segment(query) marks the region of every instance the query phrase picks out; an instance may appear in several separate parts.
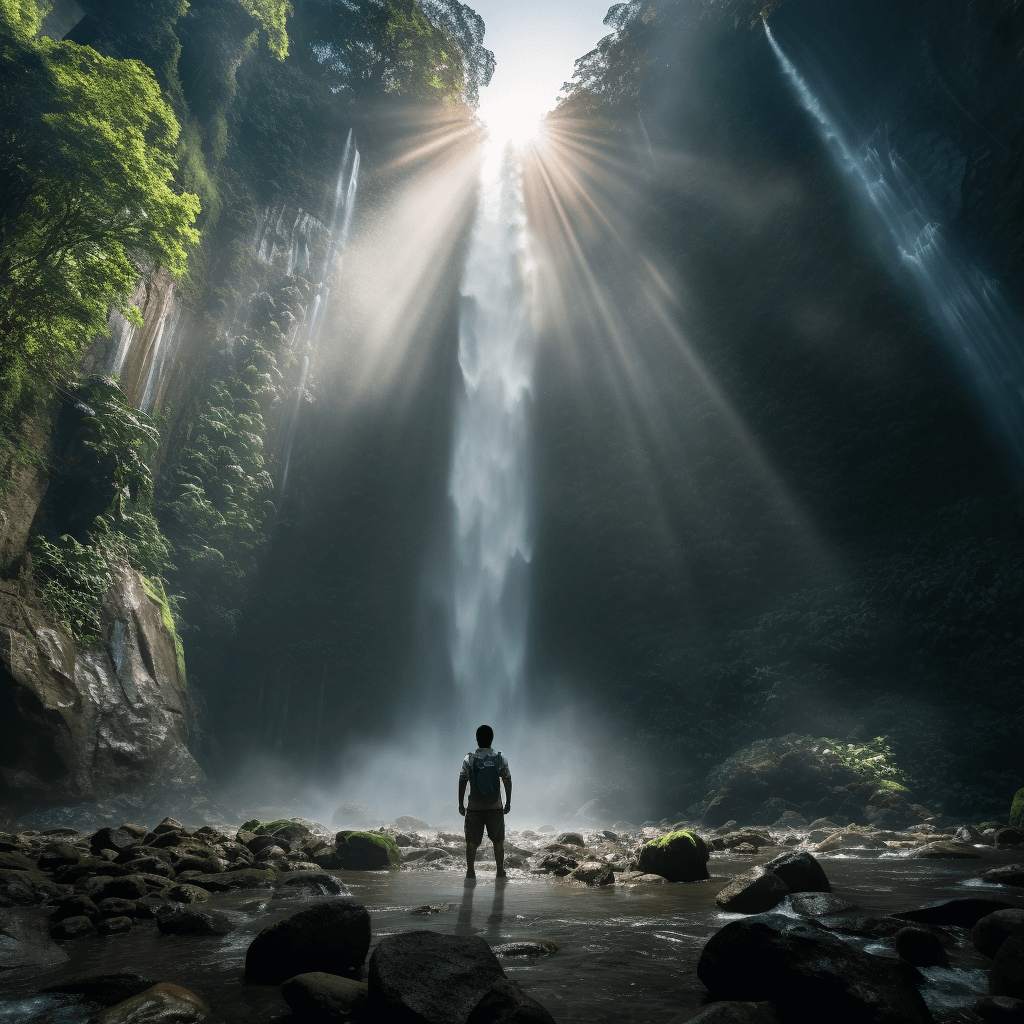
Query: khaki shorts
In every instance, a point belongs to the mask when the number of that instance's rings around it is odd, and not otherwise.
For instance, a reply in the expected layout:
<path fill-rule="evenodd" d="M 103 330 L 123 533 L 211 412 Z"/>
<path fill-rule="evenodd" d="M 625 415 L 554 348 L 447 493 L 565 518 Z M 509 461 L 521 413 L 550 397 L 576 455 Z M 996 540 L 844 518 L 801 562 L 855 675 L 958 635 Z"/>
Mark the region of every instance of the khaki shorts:
<path fill-rule="evenodd" d="M 505 833 L 504 811 L 499 808 L 488 810 L 467 810 L 464 825 L 466 841 L 468 845 L 478 846 L 482 841 L 485 826 L 489 840 L 495 844 L 503 842 Z"/>

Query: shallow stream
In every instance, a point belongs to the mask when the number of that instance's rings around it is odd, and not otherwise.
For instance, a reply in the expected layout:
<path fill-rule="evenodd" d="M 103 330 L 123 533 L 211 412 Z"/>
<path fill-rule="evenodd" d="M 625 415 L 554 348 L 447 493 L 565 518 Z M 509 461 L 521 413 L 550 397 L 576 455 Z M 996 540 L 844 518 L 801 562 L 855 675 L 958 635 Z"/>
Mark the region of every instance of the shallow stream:
<path fill-rule="evenodd" d="M 481 864 L 472 888 L 457 871 L 420 869 L 398 872 L 334 872 L 371 912 L 373 939 L 415 928 L 483 936 L 491 945 L 520 940 L 555 940 L 560 950 L 543 959 L 503 958 L 505 972 L 551 1011 L 557 1021 L 664 1024 L 675 1016 L 697 1013 L 707 995 L 695 972 L 701 950 L 708 937 L 738 915 L 719 913 L 714 898 L 728 879 L 769 857 L 715 855 L 709 865 L 713 879 L 693 884 L 620 884 L 594 889 L 512 870 L 506 884 L 496 884 L 492 865 Z M 82 1008 L 63 1004 L 68 997 L 36 996 L 42 987 L 82 972 L 126 970 L 181 984 L 202 996 L 213 1008 L 215 1021 L 252 1024 L 291 1018 L 276 986 L 249 985 L 242 978 L 246 949 L 254 934 L 267 924 L 311 905 L 312 897 L 276 897 L 270 890 L 214 895 L 202 908 L 226 910 L 238 919 L 238 930 L 223 938 L 162 935 L 151 920 L 140 922 L 126 935 L 80 939 L 62 945 L 70 960 L 58 969 L 9 971 L 4 975 L 0 1019 L 5 1024 L 83 1021 Z M 836 893 L 857 906 L 847 916 L 875 916 L 907 910 L 933 901 L 981 895 L 1014 900 L 1019 890 L 979 882 L 978 871 L 1013 858 L 990 850 L 984 860 L 927 861 L 887 855 L 879 858 L 819 857 Z M 988 962 L 971 948 L 967 931 L 949 928 L 958 945 L 951 953 L 957 968 L 924 970 L 929 980 L 922 992 L 938 1022 L 979 1020 L 968 1008 L 986 991 Z M 882 940 L 853 940 L 872 952 L 893 954 Z M 785 902 L 774 913 L 792 913 Z M 435 913 L 413 912 L 433 904 Z"/>

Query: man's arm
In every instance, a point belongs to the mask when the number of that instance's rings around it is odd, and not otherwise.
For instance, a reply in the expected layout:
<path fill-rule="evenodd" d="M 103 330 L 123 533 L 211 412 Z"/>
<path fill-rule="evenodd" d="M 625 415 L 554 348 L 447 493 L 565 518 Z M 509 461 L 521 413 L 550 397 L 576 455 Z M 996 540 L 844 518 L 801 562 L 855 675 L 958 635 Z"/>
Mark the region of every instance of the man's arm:
<path fill-rule="evenodd" d="M 468 779 L 460 777 L 458 788 L 458 797 L 459 811 L 460 815 L 464 816 L 466 812 L 465 803 L 464 801 L 465 793 L 468 783 Z"/>
<path fill-rule="evenodd" d="M 512 792 L 512 780 L 510 775 L 502 779 L 504 784 L 506 796 L 506 801 L 503 811 L 506 815 L 510 812 Z"/>

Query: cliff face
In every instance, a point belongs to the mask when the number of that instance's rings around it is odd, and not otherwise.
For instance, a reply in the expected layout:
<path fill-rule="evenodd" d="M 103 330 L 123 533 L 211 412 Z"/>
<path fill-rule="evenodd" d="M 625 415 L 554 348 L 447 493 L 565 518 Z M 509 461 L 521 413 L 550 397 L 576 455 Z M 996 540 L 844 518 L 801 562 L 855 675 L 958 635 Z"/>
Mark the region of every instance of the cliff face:
<path fill-rule="evenodd" d="M 126 797 L 143 803 L 156 799 L 179 806 L 195 796 L 205 776 L 189 752 L 189 699 L 180 676 L 174 640 L 163 620 L 160 602 L 149 595 L 139 574 L 122 567 L 104 599 L 102 615 L 103 645 L 79 651 L 74 642 L 38 605 L 28 576 L 0 582 L 0 757 L 0 811 L 10 818 L 27 805 L 96 803 Z"/>

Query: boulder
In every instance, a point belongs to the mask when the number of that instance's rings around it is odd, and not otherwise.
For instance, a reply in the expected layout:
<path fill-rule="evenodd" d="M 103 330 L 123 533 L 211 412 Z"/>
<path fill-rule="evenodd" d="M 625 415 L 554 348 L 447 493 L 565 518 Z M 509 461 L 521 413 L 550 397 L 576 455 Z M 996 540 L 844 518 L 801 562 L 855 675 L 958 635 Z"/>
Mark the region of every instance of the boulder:
<path fill-rule="evenodd" d="M 135 902 L 118 898 L 109 898 L 100 902 L 97 906 L 102 918 L 108 918 L 124 916 L 133 917 L 135 914 L 136 906 Z"/>
<path fill-rule="evenodd" d="M 323 972 L 308 972 L 288 979 L 281 985 L 281 994 L 298 1019 L 314 1023 L 342 1020 L 359 1011 L 367 997 L 367 984 L 358 981 Z"/>
<path fill-rule="evenodd" d="M 42 991 L 82 995 L 86 1000 L 105 1006 L 112 1006 L 122 1002 L 150 988 L 156 984 L 154 980 L 132 972 L 94 972 L 73 977 L 47 987 Z"/>
<path fill-rule="evenodd" d="M 239 889 L 258 889 L 273 888 L 277 879 L 275 870 L 267 868 L 243 868 L 238 870 L 221 873 L 196 875 L 188 878 L 188 884 L 201 887 L 209 892 L 219 893 Z"/>
<path fill-rule="evenodd" d="M 686 882 L 703 880 L 709 878 L 706 866 L 709 859 L 709 851 L 700 836 L 689 830 L 681 830 L 650 841 L 641 848 L 638 859 L 638 870 L 642 873 L 658 874 L 670 882 Z"/>
<path fill-rule="evenodd" d="M 555 841 L 559 844 L 566 846 L 573 846 L 584 847 L 586 844 L 582 835 L 577 832 L 562 832 L 557 836 Z"/>
<path fill-rule="evenodd" d="M 107 850 L 113 851 L 120 858 L 125 859 L 125 855 L 138 845 L 138 838 L 130 832 L 124 829 L 107 827 L 99 830 L 90 838 L 90 850 L 94 855 L 98 855 Z"/>
<path fill-rule="evenodd" d="M 853 850 L 888 850 L 886 843 L 860 833 L 843 831 L 834 833 L 814 847 L 816 853 L 836 853 Z"/>
<path fill-rule="evenodd" d="M 101 1012 L 91 1019 L 93 1024 L 162 1024 L 166 1022 L 176 1024 L 198 1024 L 206 1018 L 210 1012 L 207 1004 L 192 992 L 180 986 L 165 982 L 160 983 Z"/>
<path fill-rule="evenodd" d="M 342 831 L 337 834 L 335 844 L 337 867 L 346 870 L 379 870 L 402 866 L 402 858 L 396 843 L 392 837 L 384 834 L 353 831 Z"/>
<path fill-rule="evenodd" d="M 210 893 L 204 888 L 186 883 L 180 883 L 163 889 L 160 894 L 163 899 L 182 904 L 193 904 L 208 901 Z"/>
<path fill-rule="evenodd" d="M 770 915 L 733 921 L 713 936 L 705 946 L 698 964 L 697 975 L 715 997 L 734 1000 L 769 1001 L 778 1005 L 784 1019 L 802 1020 L 815 1019 L 825 1014 L 835 1024 L 859 1024 L 865 1020 L 878 1024 L 925 1024 L 933 1019 L 909 975 L 896 961 L 868 954 L 817 928 L 806 924 L 788 925 Z"/>
<path fill-rule="evenodd" d="M 769 910 L 783 900 L 789 891 L 785 883 L 771 872 L 757 870 L 737 877 L 716 895 L 716 903 L 722 911 L 731 913 L 758 914 Z"/>
<path fill-rule="evenodd" d="M 421 819 L 411 815 L 404 815 L 395 819 L 394 826 L 401 831 L 410 832 L 420 832 L 430 830 L 430 825 Z"/>
<path fill-rule="evenodd" d="M 89 884 L 82 890 L 96 902 L 106 899 L 113 898 L 132 900 L 143 898 L 149 891 L 145 878 L 139 875 L 127 875 L 120 877 L 96 879 L 94 883 Z"/>
<path fill-rule="evenodd" d="M 325 871 L 306 870 L 287 873 L 283 875 L 280 884 L 283 889 L 294 890 L 300 890 L 307 894 L 334 896 L 348 895 L 348 889 L 336 878 Z"/>
<path fill-rule="evenodd" d="M 87 916 L 76 916 L 62 919 L 50 928 L 50 934 L 53 939 L 63 941 L 80 938 L 96 934 L 96 926 Z"/>
<path fill-rule="evenodd" d="M 497 957 L 540 957 L 550 955 L 559 949 L 558 944 L 551 940 L 532 940 L 506 943 L 491 948 Z"/>
<path fill-rule="evenodd" d="M 980 859 L 982 855 L 976 851 L 972 845 L 963 843 L 943 841 L 937 841 L 914 850 L 907 856 L 913 859 Z"/>
<path fill-rule="evenodd" d="M 46 920 L 36 912 L 16 910 L 0 910 L 0 969 L 9 969 L 25 967 L 50 968 L 65 963 L 69 958 L 54 942 L 48 930 Z"/>
<path fill-rule="evenodd" d="M 234 930 L 235 926 L 231 918 L 223 912 L 212 910 L 198 910 L 193 907 L 179 904 L 166 903 L 156 911 L 157 928 L 164 934 L 187 935 L 225 935 Z"/>
<path fill-rule="evenodd" d="M 996 846 L 1019 846 L 1024 845 L 1024 831 L 1014 827 L 1009 827 L 996 830 L 994 838 Z"/>
<path fill-rule="evenodd" d="M 76 864 L 81 856 L 81 852 L 69 843 L 54 843 L 44 848 L 37 863 L 39 869 L 45 871 L 54 871 L 58 868 L 68 865 Z"/>
<path fill-rule="evenodd" d="M 956 832 L 954 836 L 955 841 L 961 843 L 966 843 L 974 845 L 979 844 L 983 844 L 985 841 L 983 835 L 973 826 L 969 824 L 960 827 Z"/>
<path fill-rule="evenodd" d="M 482 938 L 439 934 L 432 931 L 414 931 L 386 937 L 377 944 L 369 963 L 369 989 L 367 1011 L 371 1019 L 415 1022 L 425 1024 L 465 1024 L 469 1015 L 497 980 L 504 978 L 504 973 L 496 957 Z"/>
<path fill-rule="evenodd" d="M 581 864 L 571 872 L 569 877 L 590 886 L 601 886 L 614 883 L 615 879 L 613 870 L 608 863 L 596 861 L 588 861 Z"/>
<path fill-rule="evenodd" d="M 810 918 L 817 918 L 844 912 L 850 910 L 857 909 L 856 905 L 829 893 L 795 893 L 790 898 L 790 904 L 794 912 L 802 916 Z"/>
<path fill-rule="evenodd" d="M 971 929 L 971 939 L 976 949 L 985 956 L 993 958 L 1003 943 L 1010 935 L 1024 933 L 1024 909 L 1010 908 L 995 911 L 979 919 Z"/>
<path fill-rule="evenodd" d="M 36 862 L 31 859 L 22 853 L 12 850 L 7 851 L 0 851 L 0 870 L 13 871 L 25 871 L 34 872 L 37 867 Z"/>
<path fill-rule="evenodd" d="M 130 873 L 137 874 L 158 875 L 168 879 L 173 878 L 175 873 L 169 861 L 157 856 L 143 856 L 127 861 L 124 866 Z"/>
<path fill-rule="evenodd" d="M 824 871 L 818 862 L 809 852 L 786 852 L 768 861 L 764 866 L 764 870 L 773 874 L 782 881 L 791 893 L 831 893 L 831 886 Z"/>
<path fill-rule="evenodd" d="M 469 1015 L 466 1024 L 555 1024 L 554 1018 L 544 1006 L 520 989 L 518 984 L 505 978 L 498 978 L 483 995 Z"/>
<path fill-rule="evenodd" d="M 86 916 L 95 923 L 100 919 L 100 912 L 95 902 L 87 896 L 76 894 L 60 899 L 50 919 L 55 923 L 71 917 Z"/>
<path fill-rule="evenodd" d="M 974 1013 L 978 1015 L 982 1020 L 996 1024 L 1024 1024 L 1024 999 L 1015 999 L 1004 996 L 985 996 L 978 1000 L 972 1008 Z"/>
<path fill-rule="evenodd" d="M 114 917 L 104 918 L 97 927 L 97 930 L 100 935 L 109 935 L 126 933 L 132 930 L 133 923 L 132 918 L 128 916 L 116 916 Z"/>
<path fill-rule="evenodd" d="M 370 945 L 370 919 L 365 907 L 351 900 L 337 899 L 319 904 L 281 921 L 268 925 L 260 931 L 249 945 L 246 955 L 245 976 L 250 981 L 262 984 L 279 984 L 287 978 L 312 972 L 343 974 L 359 970 L 365 959 Z"/>
<path fill-rule="evenodd" d="M 1017 999 L 1024 999 L 1024 934 L 1016 933 L 1006 938 L 993 959 L 989 975 L 989 991 L 992 996 L 1006 996 Z"/>
<path fill-rule="evenodd" d="M 999 900 L 986 898 L 962 898 L 930 904 L 908 911 L 898 913 L 892 916 L 901 920 L 933 925 L 949 925 L 971 929 L 982 918 L 999 910 L 1012 909 L 1012 905 Z"/>
<path fill-rule="evenodd" d="M 934 966 L 949 967 L 949 959 L 937 935 L 927 929 L 918 926 L 910 925 L 899 930 L 893 937 L 894 948 L 900 958 L 917 967 L 927 967 Z"/>
<path fill-rule="evenodd" d="M 689 1024 L 783 1024 L 772 1002 L 752 1002 L 722 1001 L 713 1003 L 693 1017 L 688 1018 Z"/>
<path fill-rule="evenodd" d="M 994 884 L 1000 884 L 1013 886 L 1024 887 L 1024 864 L 1016 863 L 990 869 L 982 873 L 981 877 L 984 881 Z"/>

